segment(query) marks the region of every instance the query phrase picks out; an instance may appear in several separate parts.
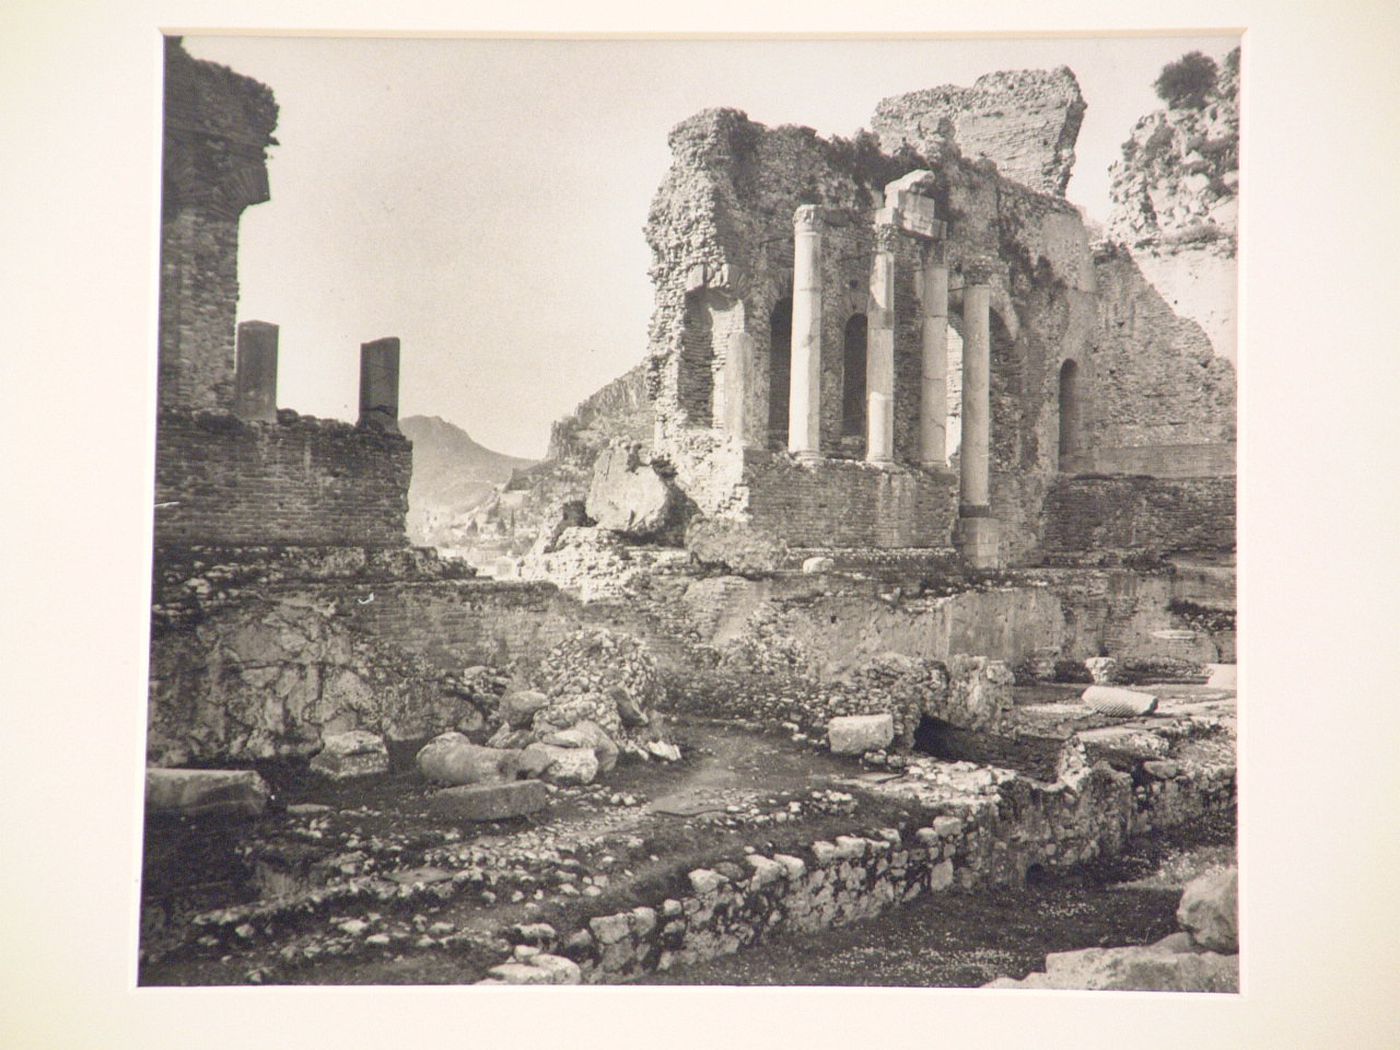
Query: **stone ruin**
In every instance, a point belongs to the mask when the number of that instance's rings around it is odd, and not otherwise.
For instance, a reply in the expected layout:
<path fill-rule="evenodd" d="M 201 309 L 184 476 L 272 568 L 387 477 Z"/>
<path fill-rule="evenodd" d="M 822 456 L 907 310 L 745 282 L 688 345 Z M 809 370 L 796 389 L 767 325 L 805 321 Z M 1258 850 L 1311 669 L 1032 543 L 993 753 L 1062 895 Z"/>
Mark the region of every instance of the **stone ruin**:
<path fill-rule="evenodd" d="M 588 723 L 610 738 L 593 751 L 671 752 L 651 722 L 652 688 L 589 700 L 591 686 L 562 687 L 539 667 L 541 655 L 602 628 L 646 639 L 685 689 L 815 728 L 830 718 L 892 713 L 904 746 L 916 727 L 893 698 L 932 682 L 957 658 L 1053 668 L 1058 659 L 1172 653 L 1221 663 L 1233 658 L 1232 633 L 1167 640 L 1166 602 L 1199 594 L 1166 577 L 1043 575 L 991 593 L 966 583 L 985 569 L 1082 566 L 1182 554 L 1230 561 L 1234 545 L 1234 372 L 1198 326 L 1172 312 L 1123 248 L 1097 243 L 1062 193 L 1084 104 L 1068 70 L 984 76 L 972 89 L 944 87 L 880 102 L 870 136 L 826 141 L 805 127 L 764 128 L 736 110 L 705 110 L 672 130 L 673 163 L 653 202 L 647 227 L 657 299 L 644 364 L 588 402 L 550 441 L 568 476 L 539 483 L 563 509 L 540 537 L 520 583 L 483 579 L 404 538 L 412 445 L 397 431 L 398 340 L 363 344 L 358 424 L 309 419 L 277 406 L 277 326 L 235 321 L 238 215 L 270 195 L 266 164 L 277 108 L 266 86 L 186 54 L 175 38 L 168 43 L 149 756 L 157 764 L 320 756 L 327 773 L 384 764 L 389 749 L 455 733 L 475 748 L 559 747 L 550 737 Z M 804 714 L 743 689 L 712 688 L 712 674 L 767 675 L 775 654 L 791 652 Z M 572 714 L 537 726 L 512 716 L 522 695 L 549 695 Z M 896 565 L 925 579 L 908 595 L 848 575 Z M 930 572 L 960 582 L 946 596 L 923 596 Z M 619 702 L 647 719 L 635 727 L 618 721 Z M 911 658 L 922 669 L 889 679 L 888 668 Z M 758 646 L 734 648 L 737 623 Z M 852 624 L 876 625 L 849 643 Z"/>

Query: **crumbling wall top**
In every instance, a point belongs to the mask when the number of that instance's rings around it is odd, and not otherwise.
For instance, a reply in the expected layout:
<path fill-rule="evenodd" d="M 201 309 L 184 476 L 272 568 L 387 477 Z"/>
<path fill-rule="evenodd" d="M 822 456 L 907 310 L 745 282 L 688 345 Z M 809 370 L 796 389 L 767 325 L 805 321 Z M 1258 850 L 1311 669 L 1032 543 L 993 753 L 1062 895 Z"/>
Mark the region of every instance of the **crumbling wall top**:
<path fill-rule="evenodd" d="M 981 76 L 970 88 L 947 85 L 882 99 L 871 122 L 882 149 L 891 154 L 906 145 L 929 159 L 937 159 L 954 148 L 970 159 L 986 158 L 994 162 L 1002 175 L 1044 193 L 1062 197 L 1072 172 L 1075 145 L 1086 106 L 1073 71 L 1063 66 L 1053 70 L 1000 71 Z"/>

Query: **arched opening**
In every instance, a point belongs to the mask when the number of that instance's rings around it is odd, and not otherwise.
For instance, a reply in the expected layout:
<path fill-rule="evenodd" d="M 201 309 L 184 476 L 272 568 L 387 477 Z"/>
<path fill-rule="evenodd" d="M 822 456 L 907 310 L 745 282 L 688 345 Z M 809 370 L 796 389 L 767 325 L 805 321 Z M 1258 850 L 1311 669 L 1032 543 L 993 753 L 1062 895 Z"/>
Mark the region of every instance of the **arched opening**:
<path fill-rule="evenodd" d="M 770 316 L 769 397 L 768 427 L 769 447 L 776 450 L 786 449 L 788 442 L 790 390 L 791 373 L 792 299 L 784 297 L 776 303 Z"/>
<path fill-rule="evenodd" d="M 1060 370 L 1059 381 L 1059 456 L 1062 463 L 1081 450 L 1081 398 L 1079 386 L 1078 365 L 1073 359 L 1064 362 Z"/>
<path fill-rule="evenodd" d="M 842 401 L 842 427 L 841 434 L 843 438 L 860 438 L 864 436 L 866 427 L 867 365 L 867 316 L 863 313 L 856 313 L 851 316 L 845 326 L 843 346 Z"/>

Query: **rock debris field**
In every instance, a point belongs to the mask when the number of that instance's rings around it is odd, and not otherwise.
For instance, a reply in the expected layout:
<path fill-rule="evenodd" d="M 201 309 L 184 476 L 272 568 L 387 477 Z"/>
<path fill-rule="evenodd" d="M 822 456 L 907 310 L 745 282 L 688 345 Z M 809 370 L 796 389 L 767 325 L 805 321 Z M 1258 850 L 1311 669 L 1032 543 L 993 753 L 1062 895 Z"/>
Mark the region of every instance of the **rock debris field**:
<path fill-rule="evenodd" d="M 1036 886 L 1074 878 L 1143 841 L 1211 842 L 1222 864 L 1220 827 L 1234 818 L 1234 701 L 1232 691 L 1193 685 L 1156 686 L 1157 710 L 1138 718 L 1108 718 L 1078 699 L 1083 687 L 1018 687 L 1002 765 L 919 751 L 836 755 L 804 733 L 747 728 L 678 714 L 666 720 L 679 762 L 625 753 L 603 780 L 585 784 L 540 783 L 545 805 L 524 817 L 465 821 L 434 801 L 443 791 L 400 754 L 389 772 L 338 779 L 293 764 L 260 768 L 273 793 L 260 816 L 152 817 L 145 856 L 141 984 L 552 983 L 651 981 L 710 983 L 703 965 L 757 945 L 764 952 L 809 937 L 857 938 L 900 915 L 962 909 L 971 898 L 1036 905 Z M 1033 937 L 1000 968 L 957 970 L 959 981 L 1025 978 L 1046 950 L 1146 943 L 1173 931 L 1128 909 L 1117 923 L 1111 906 L 1089 945 Z M 1058 748 L 1055 774 L 1014 768 L 1026 740 Z M 932 967 L 891 983 L 947 983 L 947 968 Z M 799 967 L 791 976 L 751 983 L 808 983 Z M 828 972 L 826 983 L 857 983 Z"/>

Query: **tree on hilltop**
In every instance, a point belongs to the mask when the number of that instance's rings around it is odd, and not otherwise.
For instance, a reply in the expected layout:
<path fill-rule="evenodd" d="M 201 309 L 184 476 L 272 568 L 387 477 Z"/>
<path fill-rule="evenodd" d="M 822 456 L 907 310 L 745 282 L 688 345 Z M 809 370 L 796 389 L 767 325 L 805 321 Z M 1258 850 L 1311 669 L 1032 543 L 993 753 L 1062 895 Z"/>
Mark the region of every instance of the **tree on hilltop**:
<path fill-rule="evenodd" d="M 1172 108 L 1199 108 L 1204 105 L 1206 97 L 1215 86 L 1218 75 L 1218 68 L 1215 61 L 1199 51 L 1193 51 L 1164 67 L 1154 84 L 1156 94 Z"/>

